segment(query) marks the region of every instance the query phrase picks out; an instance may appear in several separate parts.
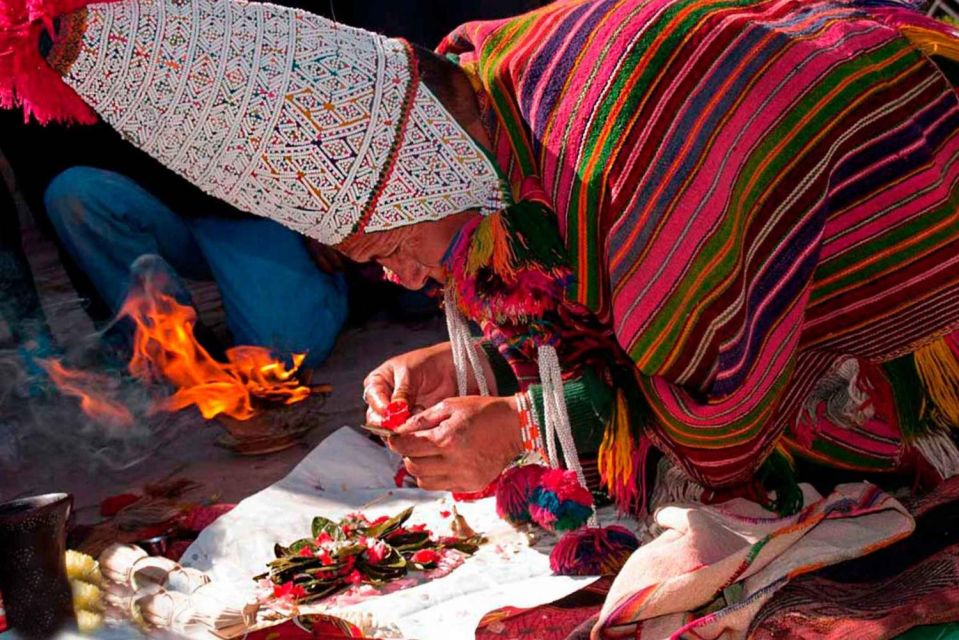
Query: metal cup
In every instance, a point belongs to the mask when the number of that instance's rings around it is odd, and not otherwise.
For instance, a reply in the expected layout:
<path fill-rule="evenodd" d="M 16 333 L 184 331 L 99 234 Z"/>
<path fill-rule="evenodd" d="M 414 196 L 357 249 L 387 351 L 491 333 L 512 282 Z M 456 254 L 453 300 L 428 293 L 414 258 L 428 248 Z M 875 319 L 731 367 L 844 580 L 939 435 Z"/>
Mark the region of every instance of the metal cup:
<path fill-rule="evenodd" d="M 23 638 L 49 638 L 60 631 L 75 627 L 75 618 L 65 561 L 67 522 L 73 506 L 73 498 L 70 494 L 56 493 L 20 499 L 0 504 L 0 586 L 9 627 Z"/>

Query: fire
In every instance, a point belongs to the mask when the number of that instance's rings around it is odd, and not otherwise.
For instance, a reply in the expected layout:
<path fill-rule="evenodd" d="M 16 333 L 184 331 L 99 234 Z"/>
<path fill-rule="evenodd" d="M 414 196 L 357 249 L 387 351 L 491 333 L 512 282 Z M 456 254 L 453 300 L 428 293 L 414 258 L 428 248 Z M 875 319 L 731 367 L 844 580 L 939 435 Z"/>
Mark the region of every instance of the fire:
<path fill-rule="evenodd" d="M 197 315 L 192 308 L 178 303 L 173 297 L 162 292 L 149 280 L 130 294 L 120 312 L 120 317 L 130 318 L 136 325 L 133 353 L 128 369 L 134 376 L 147 381 L 165 380 L 177 388 L 173 395 L 157 404 L 160 410 L 177 411 L 195 404 L 206 420 L 224 414 L 241 421 L 251 419 L 256 413 L 256 402 L 275 404 L 294 404 L 307 398 L 311 392 L 309 388 L 301 385 L 295 376 L 306 356 L 294 355 L 291 369 L 273 357 L 268 349 L 251 346 L 242 346 L 227 350 L 227 363 L 216 361 L 195 339 L 193 331 Z"/>
<path fill-rule="evenodd" d="M 84 413 L 102 423 L 125 427 L 133 425 L 133 416 L 125 406 L 104 396 L 101 391 L 109 387 L 112 381 L 106 376 L 67 369 L 57 360 L 38 360 L 38 362 L 62 392 L 80 399 L 81 408 Z"/>
<path fill-rule="evenodd" d="M 223 414 L 242 421 L 252 418 L 263 405 L 292 404 L 305 400 L 311 393 L 311 389 L 300 384 L 295 377 L 306 355 L 293 355 L 291 368 L 273 357 L 268 349 L 251 346 L 240 346 L 227 351 L 227 363 L 218 362 L 194 338 L 196 312 L 160 290 L 163 274 L 152 274 L 128 296 L 119 314 L 135 322 L 133 353 L 129 366 L 130 372 L 139 379 L 148 382 L 170 382 L 176 389 L 172 396 L 157 401 L 154 410 L 174 412 L 195 405 L 207 420 Z M 108 376 L 67 369 L 58 360 L 47 360 L 40 363 L 62 393 L 79 398 L 84 413 L 104 424 L 131 426 L 134 418 L 126 406 L 107 397 L 105 391 L 117 383 Z"/>

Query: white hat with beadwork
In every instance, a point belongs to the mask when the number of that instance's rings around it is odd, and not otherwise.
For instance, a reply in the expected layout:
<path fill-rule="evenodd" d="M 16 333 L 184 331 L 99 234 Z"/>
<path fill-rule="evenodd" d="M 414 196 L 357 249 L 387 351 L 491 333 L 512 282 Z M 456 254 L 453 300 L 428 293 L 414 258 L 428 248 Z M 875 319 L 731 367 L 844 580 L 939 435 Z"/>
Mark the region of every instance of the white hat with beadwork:
<path fill-rule="evenodd" d="M 494 163 L 418 78 L 416 60 L 409 43 L 349 27 L 300 10 L 237 0 L 125 0 L 84 5 L 83 0 L 0 0 L 0 106 L 22 104 L 42 119 L 63 119 L 71 114 L 49 107 L 49 98 L 7 66 L 32 55 L 49 65 L 80 98 L 124 137 L 208 193 L 241 210 L 275 220 L 322 243 L 335 244 L 356 231 L 382 231 L 471 209 L 492 210 L 503 207 L 503 186 Z M 60 17 L 59 33 L 45 61 L 39 58 L 36 34 Z M 83 121 L 82 110 L 66 96 L 64 105 Z M 17 41 L 9 27 L 29 32 Z"/>

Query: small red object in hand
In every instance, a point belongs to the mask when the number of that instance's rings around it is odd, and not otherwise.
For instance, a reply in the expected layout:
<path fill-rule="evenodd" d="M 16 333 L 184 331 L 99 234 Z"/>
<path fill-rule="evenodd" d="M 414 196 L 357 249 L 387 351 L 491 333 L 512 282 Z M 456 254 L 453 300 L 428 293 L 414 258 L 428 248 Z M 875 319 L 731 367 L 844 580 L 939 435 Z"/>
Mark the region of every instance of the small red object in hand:
<path fill-rule="evenodd" d="M 390 403 L 387 407 L 386 414 L 382 423 L 383 428 L 387 429 L 392 431 L 401 426 L 410 418 L 411 414 L 408 403 L 404 401 L 397 401 Z"/>

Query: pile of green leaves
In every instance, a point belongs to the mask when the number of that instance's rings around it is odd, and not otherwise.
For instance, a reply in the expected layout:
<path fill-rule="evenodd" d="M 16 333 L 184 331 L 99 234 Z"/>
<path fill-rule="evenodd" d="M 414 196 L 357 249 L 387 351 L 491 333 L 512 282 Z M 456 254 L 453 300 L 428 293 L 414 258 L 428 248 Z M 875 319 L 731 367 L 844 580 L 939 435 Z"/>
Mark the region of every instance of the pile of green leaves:
<path fill-rule="evenodd" d="M 393 517 L 383 517 L 371 522 L 361 514 L 351 514 L 338 522 L 321 517 L 312 520 L 312 537 L 298 540 L 288 546 L 276 545 L 274 549 L 276 559 L 268 563 L 269 572 L 253 579 L 260 580 L 269 577 L 276 597 L 291 598 L 298 604 L 306 604 L 333 594 L 353 584 L 363 583 L 379 585 L 404 577 L 411 570 L 428 570 L 436 567 L 445 550 L 453 549 L 471 556 L 485 540 L 480 536 L 435 538 L 423 525 L 404 527 L 414 509 L 410 508 Z"/>

